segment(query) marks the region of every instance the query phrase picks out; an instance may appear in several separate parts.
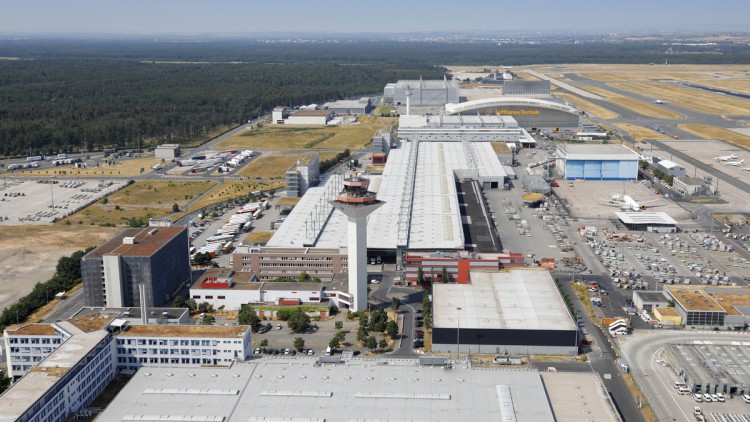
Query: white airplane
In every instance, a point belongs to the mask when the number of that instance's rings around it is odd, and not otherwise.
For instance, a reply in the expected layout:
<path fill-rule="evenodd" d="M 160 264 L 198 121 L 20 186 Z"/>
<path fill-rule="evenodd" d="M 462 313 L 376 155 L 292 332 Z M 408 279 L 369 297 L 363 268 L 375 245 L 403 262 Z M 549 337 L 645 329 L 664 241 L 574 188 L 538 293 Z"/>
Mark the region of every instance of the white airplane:
<path fill-rule="evenodd" d="M 724 165 L 729 165 L 738 167 L 739 166 L 741 165 L 746 161 L 743 159 L 739 161 L 733 161 L 725 162 Z"/>
<path fill-rule="evenodd" d="M 620 209 L 625 210 L 629 210 L 638 212 L 646 209 L 646 204 L 658 201 L 661 199 L 656 199 L 648 201 L 643 201 L 639 202 L 629 195 L 621 194 L 613 194 L 610 199 L 609 203 L 619 207 Z"/>
<path fill-rule="evenodd" d="M 715 160 L 722 161 L 727 161 L 734 160 L 738 158 L 740 158 L 733 154 L 731 154 L 727 156 L 720 156 L 714 157 Z"/>
<path fill-rule="evenodd" d="M 750 167 L 743 167 L 742 170 L 746 171 L 750 171 Z"/>

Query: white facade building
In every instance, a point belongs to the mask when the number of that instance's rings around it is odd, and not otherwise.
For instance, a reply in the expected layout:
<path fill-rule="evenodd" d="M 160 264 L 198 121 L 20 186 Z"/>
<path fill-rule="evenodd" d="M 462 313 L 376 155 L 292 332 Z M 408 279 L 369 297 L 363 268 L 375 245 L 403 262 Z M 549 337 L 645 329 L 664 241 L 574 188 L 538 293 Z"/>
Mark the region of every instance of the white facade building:
<path fill-rule="evenodd" d="M 252 353 L 251 330 L 249 326 L 221 326 L 187 325 L 178 326 L 134 325 L 125 328 L 122 332 L 115 335 L 116 361 L 118 368 L 135 370 L 140 367 L 159 366 L 199 367 L 204 366 L 227 366 L 236 361 L 244 361 L 250 358 Z"/>
<path fill-rule="evenodd" d="M 0 397 L 0 420 L 23 422 L 54 422 L 65 421 L 69 415 L 88 406 L 93 400 L 109 383 L 114 378 L 115 368 L 110 337 L 108 331 L 98 330 L 93 332 L 77 334 L 71 337 L 17 382 Z"/>
<path fill-rule="evenodd" d="M 672 176 L 678 178 L 685 177 L 686 173 L 686 168 L 670 160 L 662 160 L 657 163 L 657 168 L 668 176 Z"/>
<path fill-rule="evenodd" d="M 54 324 L 29 324 L 13 328 L 5 328 L 4 333 L 5 353 L 7 365 L 8 377 L 16 379 L 24 375 L 59 347 L 71 335 Z"/>

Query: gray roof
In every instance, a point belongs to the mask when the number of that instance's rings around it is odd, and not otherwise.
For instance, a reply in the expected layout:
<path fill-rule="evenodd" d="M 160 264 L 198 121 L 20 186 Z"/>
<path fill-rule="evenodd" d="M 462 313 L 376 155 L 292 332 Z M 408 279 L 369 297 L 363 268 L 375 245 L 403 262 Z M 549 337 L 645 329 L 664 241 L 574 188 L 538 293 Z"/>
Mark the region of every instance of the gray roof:
<path fill-rule="evenodd" d="M 657 302 L 666 302 L 670 299 L 661 291 L 635 291 L 634 294 L 640 297 L 643 302 L 652 303 Z"/>
<path fill-rule="evenodd" d="M 324 284 L 315 282 L 264 282 L 262 288 L 264 290 L 279 290 L 294 291 L 298 290 L 309 291 L 320 291 L 323 285 Z"/>
<path fill-rule="evenodd" d="M 621 144 L 558 144 L 558 155 L 568 160 L 639 160 L 639 154 Z"/>
<path fill-rule="evenodd" d="M 625 224 L 650 224 L 673 225 L 677 226 L 678 222 L 664 212 L 615 212 L 615 215 Z"/>
<path fill-rule="evenodd" d="M 549 272 L 537 270 L 514 270 L 498 272 L 470 272 L 471 284 L 436 284 L 433 288 L 434 317 L 433 327 L 438 328 L 454 328 L 459 326 L 463 328 L 538 330 L 576 330 L 577 328 L 562 297 Z"/>
<path fill-rule="evenodd" d="M 343 364 L 317 366 L 312 358 L 263 359 L 255 363 L 236 363 L 230 368 L 141 368 L 102 414 L 101 420 L 126 421 L 128 415 L 187 416 L 230 422 L 254 420 L 311 420 L 348 421 L 359 419 L 456 421 L 461 420 L 497 420 L 510 409 L 515 417 L 518 422 L 552 422 L 554 418 L 539 373 L 531 370 L 469 369 L 462 365 L 455 365 L 453 370 L 420 366 L 413 360 L 390 360 L 387 365 L 377 365 L 374 360 L 354 359 Z M 499 387 L 505 387 L 510 399 L 499 400 Z"/>

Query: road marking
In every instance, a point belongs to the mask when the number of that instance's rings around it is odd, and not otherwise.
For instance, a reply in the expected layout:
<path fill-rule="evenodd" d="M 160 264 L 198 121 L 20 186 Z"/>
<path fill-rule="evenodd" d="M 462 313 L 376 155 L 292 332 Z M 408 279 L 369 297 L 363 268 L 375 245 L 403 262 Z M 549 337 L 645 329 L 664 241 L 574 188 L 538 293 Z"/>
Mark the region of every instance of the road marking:
<path fill-rule="evenodd" d="M 604 374 L 603 373 L 603 378 L 608 380 L 612 379 L 612 375 L 608 373 Z"/>

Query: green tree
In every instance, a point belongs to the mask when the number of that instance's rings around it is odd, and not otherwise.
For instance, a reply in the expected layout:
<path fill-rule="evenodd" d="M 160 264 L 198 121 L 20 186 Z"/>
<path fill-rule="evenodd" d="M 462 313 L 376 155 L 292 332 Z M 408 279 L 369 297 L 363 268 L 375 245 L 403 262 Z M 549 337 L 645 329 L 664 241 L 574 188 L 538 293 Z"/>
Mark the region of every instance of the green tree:
<path fill-rule="evenodd" d="M 385 330 L 387 334 L 390 338 L 395 339 L 397 335 L 398 337 L 399 331 L 398 324 L 394 321 L 393 320 L 389 320 L 386 324 L 386 328 Z"/>
<path fill-rule="evenodd" d="M 176 203 L 174 203 L 172 207 L 172 212 L 177 213 L 175 212 L 180 212 L 180 209 L 178 204 Z"/>
<path fill-rule="evenodd" d="M 397 297 L 393 297 L 392 300 L 391 305 L 391 309 L 394 311 L 398 311 L 398 310 L 400 306 L 400 299 Z"/>
<path fill-rule="evenodd" d="M 367 330 L 363 327 L 359 327 L 358 331 L 357 332 L 357 341 L 359 341 L 364 342 L 366 339 L 368 335 L 368 334 Z"/>
<path fill-rule="evenodd" d="M 108 198 L 109 197 L 105 196 L 100 200 L 100 202 L 102 205 L 106 205 L 108 202 Z"/>
<path fill-rule="evenodd" d="M 197 309 L 197 304 L 195 300 L 191 298 L 192 299 L 189 299 L 185 302 L 185 306 L 192 312 L 196 311 Z"/>
<path fill-rule="evenodd" d="M 421 285 L 425 282 L 424 273 L 422 266 L 420 266 L 418 267 L 417 280 L 420 285 Z"/>
<path fill-rule="evenodd" d="M 182 296 L 178 295 L 174 298 L 173 305 L 173 306 L 177 308 L 181 308 L 185 307 L 185 301 Z"/>
<path fill-rule="evenodd" d="M 3 374 L 4 375 L 0 375 L 0 394 L 1 394 L 9 388 L 11 383 L 11 379 Z"/>
<path fill-rule="evenodd" d="M 292 331 L 297 333 L 305 331 L 309 327 L 310 323 L 310 317 L 299 307 L 291 312 L 290 317 L 287 323 L 289 327 Z"/>
<path fill-rule="evenodd" d="M 250 325 L 253 331 L 257 331 L 260 327 L 261 321 L 257 314 L 255 310 L 251 307 L 247 305 L 243 305 L 238 315 L 238 323 L 241 325 Z"/>
<path fill-rule="evenodd" d="M 260 342 L 259 346 L 262 347 L 267 347 L 269 342 L 268 343 L 268 339 L 264 339 Z"/>
<path fill-rule="evenodd" d="M 341 321 L 336 321 L 335 324 L 335 328 L 336 330 L 340 330 L 343 329 L 343 322 Z"/>
<path fill-rule="evenodd" d="M 367 338 L 365 343 L 366 347 L 372 350 L 374 350 L 377 346 L 377 339 L 373 336 L 371 336 Z"/>
<path fill-rule="evenodd" d="M 294 340 L 293 344 L 297 351 L 301 351 L 305 346 L 305 341 L 304 339 L 300 337 L 296 337 Z"/>
<path fill-rule="evenodd" d="M 339 309 L 337 306 L 333 305 L 331 305 L 329 309 L 329 314 L 332 316 L 334 316 L 338 314 Z"/>
<path fill-rule="evenodd" d="M 388 347 L 388 343 L 386 339 L 381 339 L 378 344 L 380 349 L 385 349 Z"/>
<path fill-rule="evenodd" d="M 204 316 L 201 320 L 201 324 L 206 325 L 211 325 L 215 322 L 215 318 L 211 315 L 204 315 Z"/>
<path fill-rule="evenodd" d="M 213 310 L 213 306 L 209 303 L 204 301 L 199 304 L 198 305 L 198 311 L 203 313 L 208 312 L 212 312 Z"/>
<path fill-rule="evenodd" d="M 331 339 L 329 343 L 329 347 L 333 350 L 337 349 L 340 343 L 338 340 L 338 337 L 334 335 L 332 339 Z"/>
<path fill-rule="evenodd" d="M 449 282 L 449 275 L 445 266 L 442 267 L 441 279 L 442 279 L 441 281 L 445 283 Z"/>
<path fill-rule="evenodd" d="M 298 278 L 298 282 L 304 282 L 308 281 L 310 277 L 307 272 L 303 271 L 299 273 Z"/>

